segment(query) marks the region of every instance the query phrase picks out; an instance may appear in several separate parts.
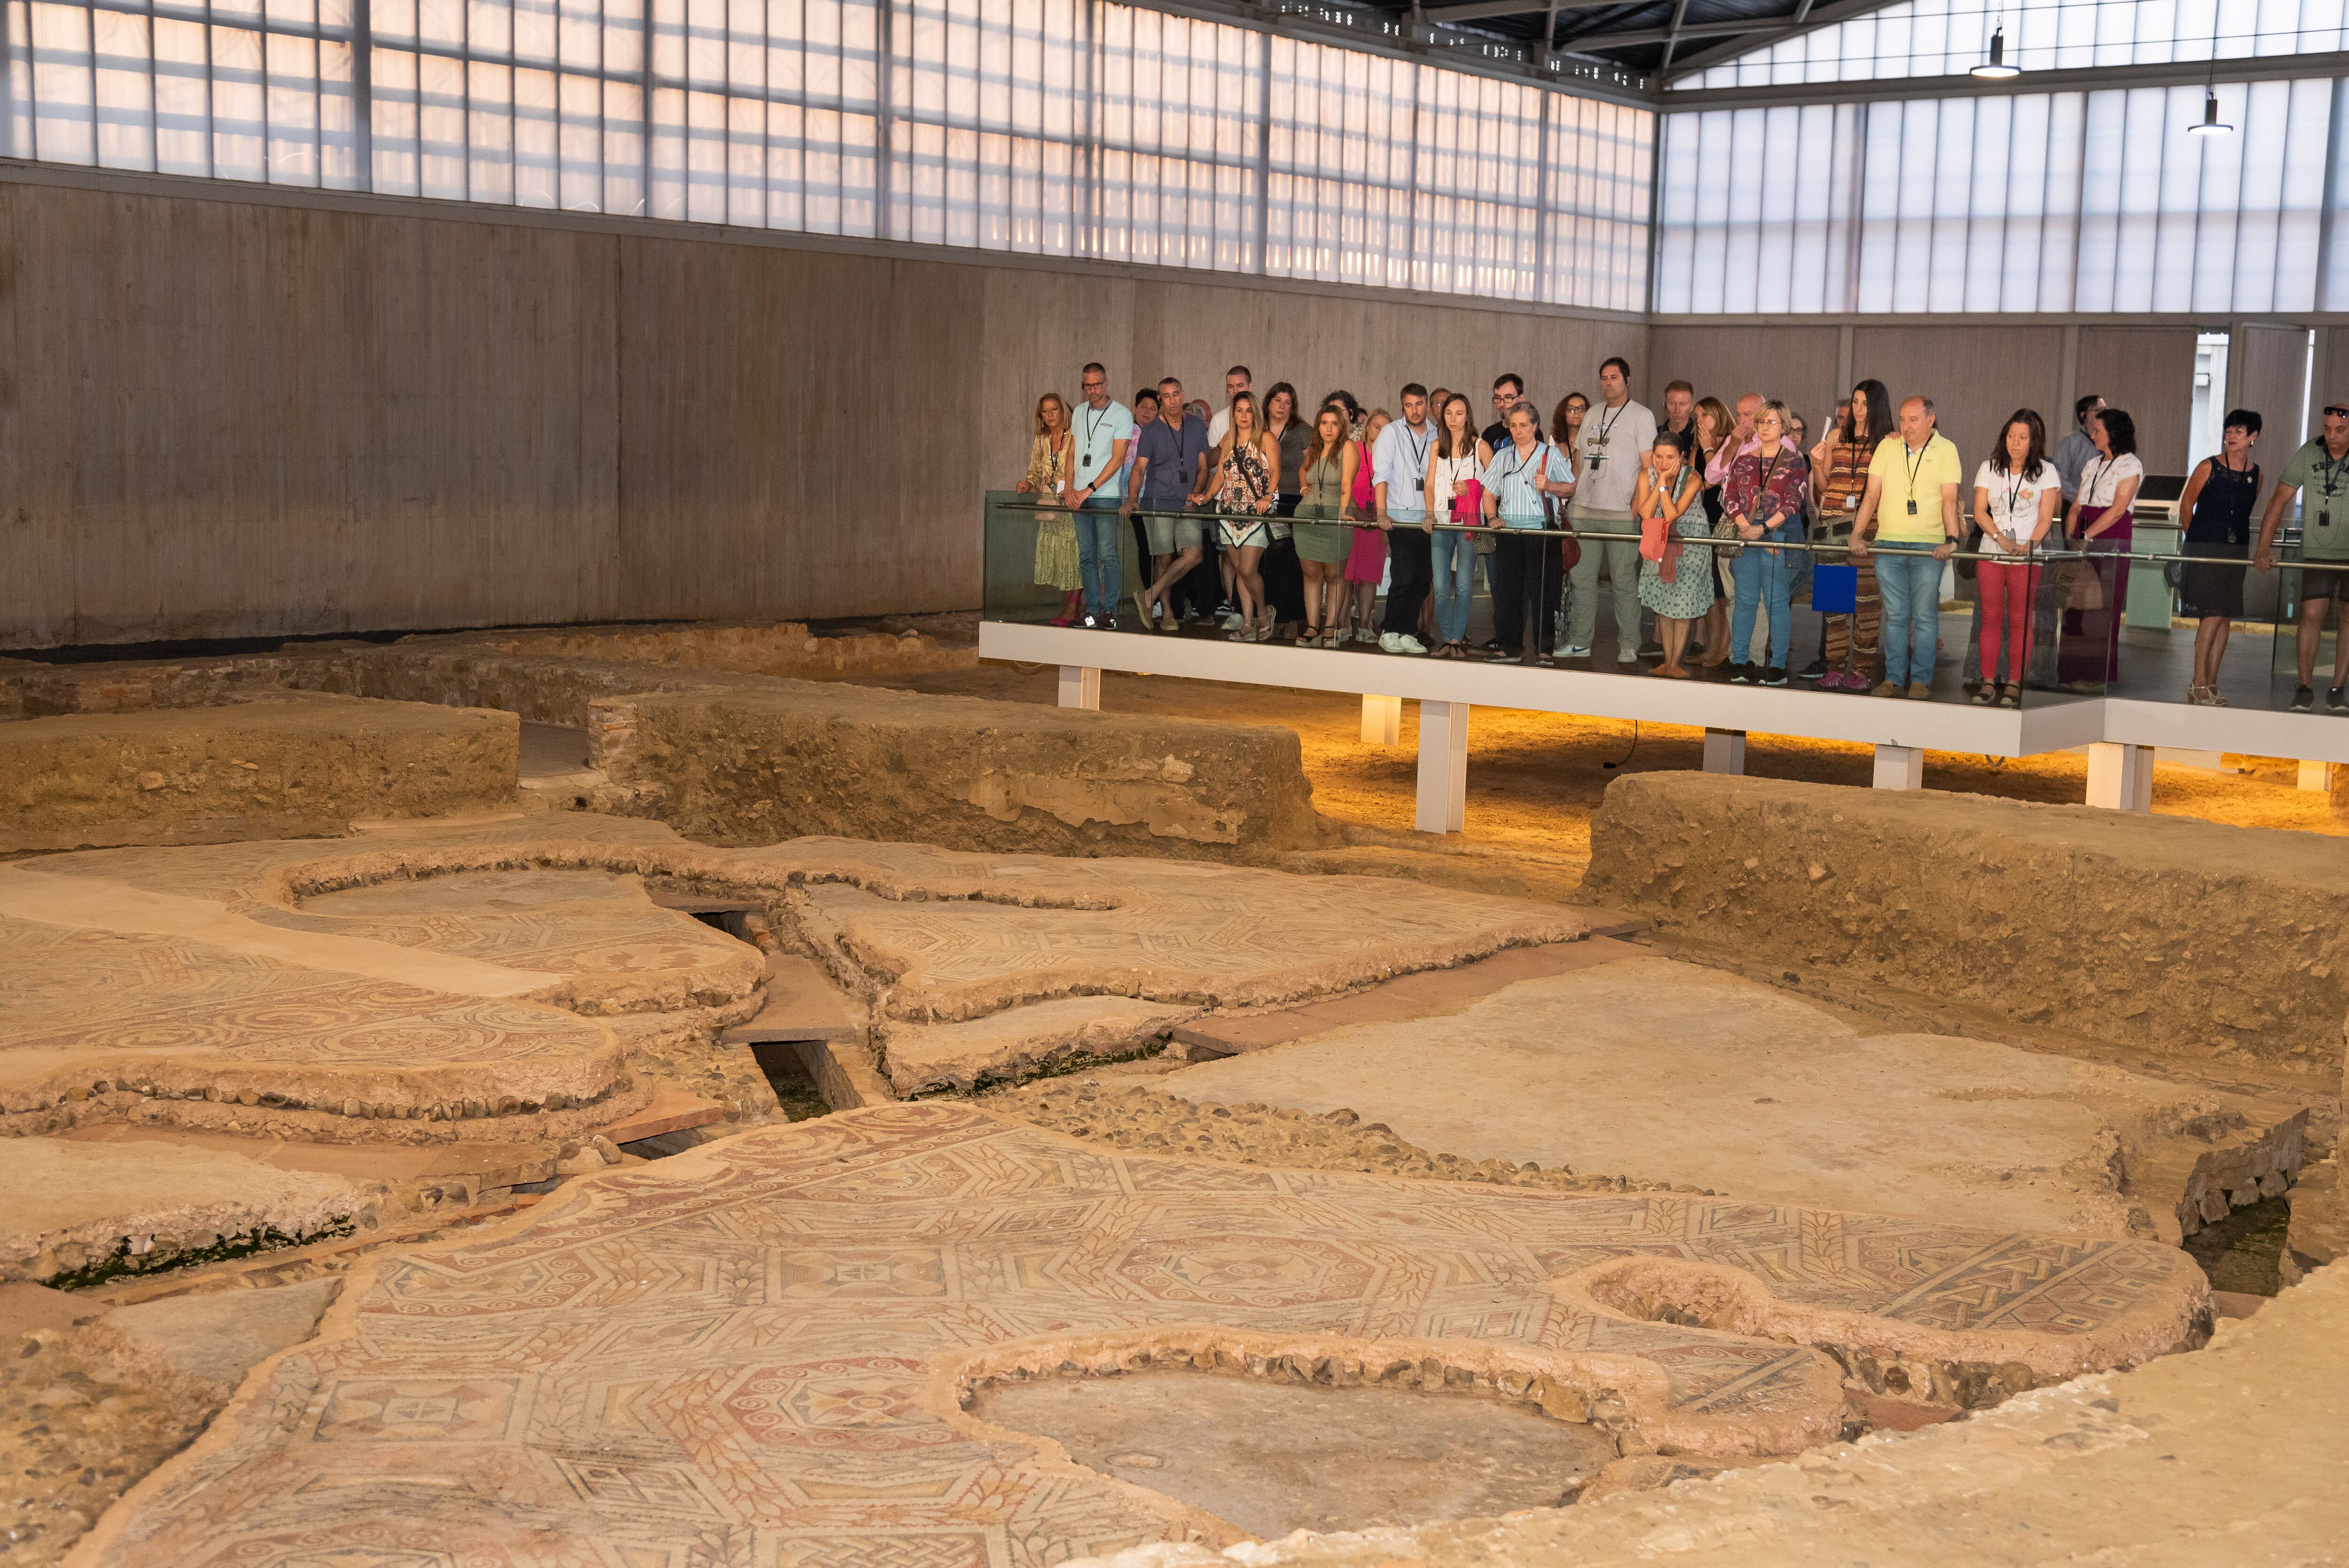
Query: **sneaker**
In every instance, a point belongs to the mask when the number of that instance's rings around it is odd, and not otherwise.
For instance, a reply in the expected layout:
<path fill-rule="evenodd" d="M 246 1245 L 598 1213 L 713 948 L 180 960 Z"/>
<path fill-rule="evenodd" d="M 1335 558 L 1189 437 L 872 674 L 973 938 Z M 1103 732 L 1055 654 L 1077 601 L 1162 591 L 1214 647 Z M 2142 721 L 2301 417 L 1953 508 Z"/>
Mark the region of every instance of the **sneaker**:
<path fill-rule="evenodd" d="M 1878 697 L 1900 697 L 1903 694 L 1903 687 L 1889 680 L 1878 682 L 1870 691 L 1870 695 Z"/>
<path fill-rule="evenodd" d="M 1788 685 L 1788 674 L 1782 666 L 1771 666 L 1765 672 L 1761 682 L 1764 686 L 1783 687 Z"/>
<path fill-rule="evenodd" d="M 1119 629 L 1118 623 L 1114 615 L 1103 616 L 1101 624 L 1102 629 L 1114 632 Z"/>
<path fill-rule="evenodd" d="M 1921 701 L 1931 700 L 1931 691 L 1927 683 L 1916 682 L 1908 686 L 1906 694 L 1909 699 Z"/>
<path fill-rule="evenodd" d="M 1588 646 L 1568 645 L 1557 656 L 1573 659 L 1587 659 L 1591 656 L 1592 649 Z"/>
<path fill-rule="evenodd" d="M 2296 687 L 2290 707 L 2290 711 L 2302 713 L 2310 711 L 2313 701 L 2313 694 L 2311 687 L 2303 685 Z"/>
<path fill-rule="evenodd" d="M 1732 684 L 1745 685 L 1753 684 L 1754 676 L 1749 665 L 1741 663 L 1733 665 L 1729 678 Z"/>
<path fill-rule="evenodd" d="M 1084 629 L 1101 629 L 1102 624 L 1101 618 L 1088 613 L 1083 618 L 1081 624 Z"/>
<path fill-rule="evenodd" d="M 2328 688 L 2326 698 L 2327 711 L 2332 714 L 2349 712 L 2349 689 L 2339 685 Z"/>
<path fill-rule="evenodd" d="M 1384 651 L 1407 655 L 1424 655 L 1428 651 L 1416 636 L 1409 634 L 1381 635 L 1381 645 Z M 1387 645 L 1391 640 L 1394 645 L 1391 647 Z"/>
<path fill-rule="evenodd" d="M 1970 700 L 1972 706 L 1992 706 L 1996 698 L 1989 686 L 1977 686 Z"/>
<path fill-rule="evenodd" d="M 1796 675 L 1795 678 L 1826 685 L 1830 673 L 1823 657 L 1815 660 Z M 1838 677 L 1834 684 L 1840 686 L 1841 682 Z"/>
<path fill-rule="evenodd" d="M 1664 651 L 1660 642 L 1651 639 L 1640 646 L 1638 651 L 1639 656 L 1662 658 Z"/>
<path fill-rule="evenodd" d="M 1381 634 L 1377 641 L 1381 651 L 1388 654 L 1396 654 L 1402 651 L 1401 645 L 1402 640 L 1400 634 L 1386 633 Z"/>
<path fill-rule="evenodd" d="M 1478 645 L 1481 651 L 1490 654 L 1499 653 L 1503 651 L 1503 645 L 1498 637 L 1489 638 Z"/>
<path fill-rule="evenodd" d="M 1616 661 L 1619 666 L 1632 666 L 1639 663 L 1640 655 L 1635 651 L 1619 651 Z"/>

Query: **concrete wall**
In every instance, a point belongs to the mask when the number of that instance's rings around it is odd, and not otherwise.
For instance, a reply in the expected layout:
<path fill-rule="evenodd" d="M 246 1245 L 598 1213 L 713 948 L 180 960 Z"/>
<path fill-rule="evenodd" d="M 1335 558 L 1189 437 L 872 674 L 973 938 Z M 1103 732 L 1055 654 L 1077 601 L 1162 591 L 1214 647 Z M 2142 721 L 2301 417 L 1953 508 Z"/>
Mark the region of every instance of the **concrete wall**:
<path fill-rule="evenodd" d="M 0 174 L 0 647 L 662 617 L 776 619 L 972 607 L 978 596 L 980 493 L 1024 469 L 1030 408 L 1046 387 L 1072 397 L 1085 360 L 1105 361 L 1118 397 L 1170 370 L 1212 398 L 1235 359 L 1314 396 L 1341 385 L 1375 405 L 1410 378 L 1485 387 L 1499 366 L 1523 369 L 1547 398 L 1594 379 L 1604 354 L 1644 357 L 1645 325 L 1547 310 L 1140 269 L 1058 264 L 633 222 L 295 192 L 17 165 Z"/>

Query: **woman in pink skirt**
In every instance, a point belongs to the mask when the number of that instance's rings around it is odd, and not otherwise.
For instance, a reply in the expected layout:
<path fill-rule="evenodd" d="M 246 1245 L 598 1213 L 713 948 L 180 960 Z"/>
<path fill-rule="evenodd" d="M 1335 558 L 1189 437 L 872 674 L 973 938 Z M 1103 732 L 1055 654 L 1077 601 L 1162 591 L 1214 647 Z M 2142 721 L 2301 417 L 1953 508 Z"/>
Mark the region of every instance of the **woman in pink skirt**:
<path fill-rule="evenodd" d="M 1356 528 L 1351 551 L 1342 571 L 1349 599 L 1348 626 L 1340 635 L 1359 643 L 1376 644 L 1379 635 L 1375 624 L 1375 600 L 1385 573 L 1388 547 L 1385 533 L 1381 528 Z M 1370 455 L 1382 428 L 1392 420 L 1383 408 L 1371 411 L 1365 423 L 1357 444 L 1361 455 L 1355 502 L 1357 515 L 1375 516 L 1375 501 L 1371 490 L 1371 464 Z"/>

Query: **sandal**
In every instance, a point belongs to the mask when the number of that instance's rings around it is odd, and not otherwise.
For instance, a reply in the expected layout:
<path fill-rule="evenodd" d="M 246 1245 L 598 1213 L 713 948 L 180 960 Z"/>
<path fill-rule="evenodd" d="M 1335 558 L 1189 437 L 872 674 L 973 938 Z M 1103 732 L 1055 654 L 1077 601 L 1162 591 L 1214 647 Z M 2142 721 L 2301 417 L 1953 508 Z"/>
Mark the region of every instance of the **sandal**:
<path fill-rule="evenodd" d="M 1347 639 L 1348 634 L 1342 630 L 1331 630 L 1325 634 L 1319 645 L 1332 650 L 1340 647 Z"/>

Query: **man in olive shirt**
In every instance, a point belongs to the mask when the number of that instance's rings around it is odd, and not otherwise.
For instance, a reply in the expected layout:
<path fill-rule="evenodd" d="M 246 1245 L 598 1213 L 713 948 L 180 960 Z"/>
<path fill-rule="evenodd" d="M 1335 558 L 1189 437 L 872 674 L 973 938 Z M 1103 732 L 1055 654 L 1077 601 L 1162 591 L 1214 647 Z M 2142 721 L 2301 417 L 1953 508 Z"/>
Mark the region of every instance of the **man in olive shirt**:
<path fill-rule="evenodd" d="M 1848 552 L 1856 561 L 1872 554 L 1882 600 L 1886 678 L 1872 690 L 1874 696 L 1929 700 L 1938 647 L 1942 565 L 1956 552 L 1961 536 L 1957 495 L 1964 477 L 1956 447 L 1938 432 L 1934 403 L 1914 395 L 1900 404 L 1898 434 L 1885 438 L 1871 459 L 1868 485 L 1857 516 Z"/>
<path fill-rule="evenodd" d="M 2275 567 L 2273 546 L 2290 500 L 2302 493 L 2301 559 L 2349 565 L 2349 404 L 2336 402 L 2323 407 L 2321 437 L 2302 446 L 2287 463 L 2265 512 L 2255 551 L 2254 566 L 2264 573 Z M 2327 607 L 2349 603 L 2349 572 L 2321 571 L 2298 573 L 2301 610 L 2296 636 L 2297 687 L 2292 705 L 2292 711 L 2306 712 L 2313 707 L 2312 682 Z M 2341 610 L 2334 609 L 2336 655 L 2325 706 L 2332 714 L 2349 709 L 2349 633 L 2344 633 Z"/>

